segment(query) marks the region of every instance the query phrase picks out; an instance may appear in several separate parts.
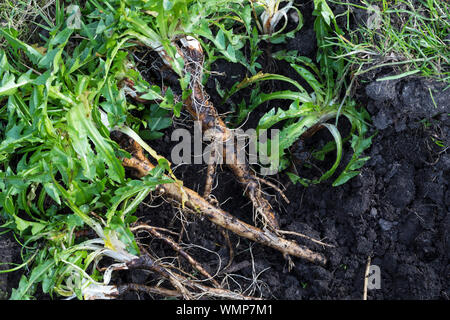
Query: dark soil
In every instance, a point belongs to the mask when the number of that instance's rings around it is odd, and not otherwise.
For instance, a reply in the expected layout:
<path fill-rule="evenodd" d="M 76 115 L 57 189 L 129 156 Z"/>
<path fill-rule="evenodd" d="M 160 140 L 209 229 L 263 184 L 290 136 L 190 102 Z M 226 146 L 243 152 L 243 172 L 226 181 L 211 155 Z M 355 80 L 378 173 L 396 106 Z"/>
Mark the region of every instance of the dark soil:
<path fill-rule="evenodd" d="M 383 69 L 366 76 L 359 83 L 354 96 L 359 105 L 367 108 L 373 120 L 372 133 L 376 133 L 371 148 L 365 153 L 371 157 L 358 176 L 341 186 L 332 188 L 330 181 L 306 188 L 300 185 L 293 185 L 284 172 L 270 179 L 285 186 L 290 205 L 277 196 L 270 197 L 272 204 L 279 214 L 281 229 L 300 232 L 335 246 L 327 249 L 298 237 L 286 236 L 325 254 L 330 262 L 323 267 L 293 258 L 295 265 L 289 272 L 287 261 L 275 250 L 230 235 L 235 254 L 234 261 L 224 280 L 232 288 L 239 289 L 247 294 L 261 295 L 265 298 L 286 299 L 362 299 L 364 277 L 368 256 L 372 264 L 380 267 L 381 289 L 368 290 L 368 299 L 449 299 L 450 293 L 450 199 L 449 180 L 450 156 L 446 147 L 450 145 L 450 89 L 445 90 L 445 83 L 421 78 L 404 78 L 400 80 L 379 82 L 375 81 L 380 74 L 384 76 L 393 70 Z M 196 244 L 187 250 L 213 274 L 227 264 L 229 255 L 225 240 L 217 228 L 207 221 L 184 213 L 185 229 L 182 239 L 184 244 Z M 213 193 L 223 208 L 240 219 L 252 223 L 252 207 L 230 171 L 224 166 L 218 169 L 218 183 Z M 159 206 L 153 209 L 141 204 L 136 216 L 152 225 L 164 227 L 180 232 L 180 211 L 160 199 L 147 199 L 146 203 Z M 205 165 L 182 165 L 174 173 L 189 187 L 202 194 L 206 171 Z M 232 85 L 245 76 L 245 70 L 240 66 L 218 61 L 213 66 L 214 71 L 225 72 L 225 77 L 217 77 L 223 87 Z M 161 241 L 146 239 L 143 233 L 140 241 L 149 245 L 148 250 L 160 257 L 174 257 L 174 252 Z M 295 38 L 288 41 L 287 47 L 299 49 L 302 43 L 315 44 L 314 34 L 307 23 Z M 141 272 L 122 272 L 117 282 L 158 283 L 153 275 Z M 151 145 L 170 160 L 170 150 L 177 142 L 170 141 L 171 128 L 162 139 L 153 141 Z M 17 260 L 17 247 L 8 245 L 3 235 L 0 239 L 0 261 Z M 0 274 L 0 298 L 3 290 L 17 286 L 17 276 Z M 221 113 L 229 111 L 230 105 L 220 105 L 212 77 L 206 87 Z M 264 104 L 252 114 L 245 126 L 254 126 L 259 118 L 270 107 Z M 276 71 L 295 77 L 281 62 Z M 232 99 L 236 104 L 249 93 L 243 92 Z M 316 48 L 312 46 L 301 54 L 313 55 Z M 136 299 L 136 293 L 124 295 L 123 299 Z M 318 134 L 314 143 L 327 136 Z M 275 191 L 267 189 L 268 194 L 275 195 Z M 441 141 L 444 147 L 439 146 L 435 141 Z M 150 298 L 144 294 L 140 294 L 140 298 Z M 347 145 L 346 154 L 351 153 Z"/>

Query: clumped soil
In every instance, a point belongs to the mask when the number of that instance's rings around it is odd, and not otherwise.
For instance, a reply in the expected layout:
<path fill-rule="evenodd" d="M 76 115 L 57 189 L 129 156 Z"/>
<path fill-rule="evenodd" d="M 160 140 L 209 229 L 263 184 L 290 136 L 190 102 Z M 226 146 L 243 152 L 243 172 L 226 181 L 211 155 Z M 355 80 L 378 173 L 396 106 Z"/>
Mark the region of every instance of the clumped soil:
<path fill-rule="evenodd" d="M 449 299 L 450 293 L 450 209 L 449 171 L 450 157 L 447 148 L 450 144 L 450 89 L 445 90 L 446 83 L 417 77 L 379 82 L 375 79 L 395 71 L 384 68 L 365 74 L 356 87 L 354 98 L 360 106 L 365 106 L 372 118 L 371 134 L 376 133 L 371 148 L 365 152 L 370 158 L 359 175 L 342 186 L 332 188 L 330 181 L 307 188 L 292 184 L 284 172 L 268 179 L 283 186 L 291 204 L 286 204 L 273 190 L 267 189 L 271 203 L 278 213 L 281 229 L 299 232 L 323 241 L 336 247 L 326 248 L 298 237 L 286 236 L 325 254 L 329 260 L 326 266 L 319 266 L 294 258 L 295 265 L 289 272 L 288 263 L 279 252 L 230 234 L 235 256 L 233 263 L 226 273 L 218 273 L 231 288 L 266 298 L 285 299 L 362 299 L 366 262 L 371 256 L 371 264 L 380 267 L 381 289 L 368 290 L 368 299 Z M 152 226 L 165 227 L 177 232 L 183 231 L 181 239 L 191 253 L 213 275 L 228 263 L 229 257 L 225 239 L 216 227 L 209 222 L 180 211 L 159 198 L 148 198 L 135 215 Z M 224 166 L 218 168 L 217 185 L 212 192 L 224 210 L 249 223 L 253 221 L 252 207 L 230 171 Z M 224 87 L 230 87 L 245 75 L 244 67 L 219 60 L 211 66 L 214 71 L 223 72 L 225 76 L 211 76 L 206 86 L 212 100 L 220 112 L 224 113 L 230 110 L 230 103 L 222 105 L 215 89 L 215 78 Z M 187 186 L 199 192 L 203 192 L 206 170 L 205 165 L 183 165 L 176 168 L 175 173 Z M 302 55 L 314 56 L 316 48 L 312 23 L 306 23 L 299 33 L 285 45 L 289 49 L 299 49 Z M 183 262 L 174 258 L 174 252 L 160 240 L 153 240 L 143 233 L 137 237 L 152 253 L 176 264 Z M 172 130 L 177 127 L 189 127 L 192 123 L 187 116 L 182 116 L 161 140 L 152 141 L 151 145 L 170 160 L 170 150 L 177 143 L 170 140 Z M 118 273 L 116 283 L 130 282 L 156 284 L 158 280 L 151 274 L 136 271 Z M 0 261 L 18 261 L 18 248 L 3 235 L 0 242 Z M 17 286 L 17 272 L 0 276 L 0 294 Z M 260 116 L 272 108 L 274 104 L 261 106 L 251 114 L 243 129 L 255 126 Z M 318 132 L 305 147 L 324 144 L 329 138 L 325 132 Z M 299 79 L 281 62 L 275 62 L 275 71 Z M 231 98 L 235 104 L 248 97 L 249 91 L 244 90 Z M 137 292 L 123 295 L 122 299 L 136 299 Z M 346 144 L 344 162 L 350 155 L 350 148 Z M 278 83 L 272 83 L 272 89 L 282 89 Z M 139 294 L 140 298 L 150 298 L 145 294 Z M 325 161 L 323 169 L 332 164 Z M 444 147 L 437 145 L 439 140 Z"/>

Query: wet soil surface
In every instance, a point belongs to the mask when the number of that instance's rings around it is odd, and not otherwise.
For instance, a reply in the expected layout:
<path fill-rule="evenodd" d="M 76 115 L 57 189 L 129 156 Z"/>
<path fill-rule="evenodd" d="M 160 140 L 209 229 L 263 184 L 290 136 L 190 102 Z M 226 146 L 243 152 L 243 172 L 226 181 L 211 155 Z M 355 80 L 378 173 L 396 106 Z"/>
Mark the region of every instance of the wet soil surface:
<path fill-rule="evenodd" d="M 270 181 L 283 185 L 291 204 L 286 204 L 271 188 L 266 189 L 272 204 L 278 213 L 281 229 L 299 232 L 331 244 L 334 248 L 327 248 L 298 237 L 286 236 L 325 254 L 328 259 L 327 266 L 318 266 L 293 257 L 294 267 L 289 271 L 288 263 L 279 252 L 230 234 L 235 256 L 229 270 L 219 274 L 219 279 L 234 289 L 266 298 L 287 299 L 362 299 L 364 276 L 369 256 L 372 266 L 379 267 L 380 285 L 378 289 L 368 290 L 368 299 L 450 299 L 450 199 L 449 180 L 450 156 L 447 148 L 450 144 L 450 89 L 445 90 L 445 83 L 421 78 L 404 78 L 400 80 L 377 82 L 379 75 L 385 76 L 392 70 L 382 69 L 365 76 L 358 85 L 354 97 L 359 105 L 366 107 L 372 118 L 371 134 L 376 133 L 371 148 L 365 152 L 370 158 L 359 175 L 342 186 L 332 188 L 331 181 L 306 188 L 300 185 L 293 185 L 284 173 L 271 177 Z M 137 216 L 151 225 L 168 228 L 177 232 L 183 229 L 182 241 L 189 252 L 213 274 L 224 268 L 229 259 L 226 242 L 219 229 L 207 221 L 182 212 L 159 198 L 146 200 L 138 209 Z M 213 191 L 222 208 L 246 222 L 253 223 L 252 207 L 230 171 L 225 166 L 218 168 L 217 185 Z M 207 168 L 203 165 L 184 165 L 176 168 L 175 173 L 187 186 L 202 194 Z M 223 87 L 230 87 L 245 75 L 245 70 L 239 65 L 230 64 L 219 60 L 212 67 L 213 71 L 223 72 L 226 76 L 216 76 Z M 139 241 L 148 245 L 147 249 L 159 257 L 175 257 L 174 252 L 160 240 L 153 240 L 145 234 L 138 234 Z M 143 272 L 122 272 L 116 281 L 155 284 L 159 281 L 153 275 Z M 287 48 L 299 50 L 302 43 L 315 44 L 314 34 L 306 24 L 295 38 L 287 41 Z M 12 241 L 2 237 L 0 241 L 0 261 L 17 260 L 17 246 L 11 246 Z M 170 160 L 170 149 L 177 143 L 170 140 L 172 128 L 159 140 L 153 141 L 151 145 Z M 220 105 L 213 76 L 206 87 L 221 114 L 230 110 L 230 104 Z M 0 293 L 17 285 L 17 275 L 0 275 Z M 253 127 L 270 106 L 264 104 L 251 115 L 244 127 Z M 296 78 L 280 61 L 276 66 L 277 72 Z M 189 116 L 176 121 L 175 127 L 190 127 Z M 323 132 L 312 139 L 314 144 L 330 138 Z M 316 48 L 302 47 L 301 54 L 313 56 Z M 244 91 L 232 99 L 236 104 L 249 93 Z M 124 295 L 123 299 L 137 299 L 136 293 Z M 165 258 L 165 261 L 178 262 L 175 258 Z M 139 294 L 141 299 L 150 298 L 145 294 Z M 344 151 L 350 155 L 349 145 Z"/>

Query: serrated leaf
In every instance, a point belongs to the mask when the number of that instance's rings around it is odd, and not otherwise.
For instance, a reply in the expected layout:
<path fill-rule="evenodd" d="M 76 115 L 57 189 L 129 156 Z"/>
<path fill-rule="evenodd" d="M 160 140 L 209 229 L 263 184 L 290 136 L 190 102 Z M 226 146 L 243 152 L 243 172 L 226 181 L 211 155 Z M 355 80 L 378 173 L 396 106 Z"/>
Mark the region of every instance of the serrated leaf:
<path fill-rule="evenodd" d="M 11 295 L 10 300 L 30 300 L 32 297 L 32 295 L 25 292 L 23 292 L 24 288 L 28 285 L 28 280 L 26 276 L 24 275 L 22 275 L 19 282 L 18 288 L 13 288 L 12 291 Z"/>
<path fill-rule="evenodd" d="M 220 28 L 217 34 L 214 42 L 217 48 L 217 49 L 221 50 L 225 50 L 226 46 L 225 41 L 225 37 L 223 32 Z"/>
<path fill-rule="evenodd" d="M 267 129 L 282 121 L 289 119 L 295 118 L 299 118 L 307 115 L 311 110 L 311 105 L 307 104 L 300 104 L 298 100 L 290 105 L 288 110 L 284 110 L 280 108 L 275 112 L 275 107 L 261 117 L 257 127 L 257 131 L 263 129 Z"/>

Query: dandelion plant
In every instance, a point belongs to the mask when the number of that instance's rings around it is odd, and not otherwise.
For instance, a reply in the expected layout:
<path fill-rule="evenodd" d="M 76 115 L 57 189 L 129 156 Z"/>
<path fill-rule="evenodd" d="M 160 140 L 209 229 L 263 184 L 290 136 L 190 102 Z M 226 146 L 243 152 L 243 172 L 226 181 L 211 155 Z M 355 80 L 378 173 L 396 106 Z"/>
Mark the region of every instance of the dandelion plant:
<path fill-rule="evenodd" d="M 320 178 L 311 180 L 299 177 L 296 173 L 288 172 L 289 177 L 294 181 L 307 185 L 324 181 L 332 176 L 341 162 L 343 150 L 343 140 L 337 126 L 339 117 L 343 116 L 348 119 L 352 127 L 350 136 L 353 155 L 350 161 L 338 177 L 334 181 L 333 185 L 337 186 L 344 183 L 359 173 L 358 169 L 367 161 L 369 157 L 361 157 L 364 150 L 370 146 L 372 137 L 366 137 L 368 131 L 367 124 L 369 118 L 368 114 L 364 109 L 355 107 L 355 103 L 342 94 L 346 69 L 342 61 L 335 61 L 330 58 L 332 48 L 326 47 L 324 39 L 333 32 L 340 32 L 335 23 L 334 16 L 325 0 L 315 1 L 314 14 L 316 18 L 314 25 L 319 48 L 317 58 L 318 66 L 309 58 L 300 56 L 294 51 L 280 51 L 273 54 L 273 58 L 287 61 L 290 65 L 307 83 L 312 90 L 311 93 L 295 80 L 281 75 L 260 73 L 235 84 L 228 92 L 224 100 L 247 86 L 266 80 L 277 80 L 286 82 L 294 86 L 296 90 L 287 90 L 275 92 L 251 94 L 250 105 L 245 108 L 248 112 L 265 102 L 280 100 L 292 100 L 288 110 L 274 107 L 260 118 L 257 130 L 268 129 L 276 125 L 284 124 L 279 134 L 276 138 L 279 142 L 278 149 L 276 153 L 270 153 L 268 147 L 271 141 L 259 145 L 260 150 L 268 155 L 271 164 L 270 171 L 280 171 L 286 169 L 291 162 L 288 153 L 291 146 L 300 138 L 308 132 L 315 131 L 319 128 L 326 128 L 331 134 L 334 140 L 334 147 L 328 144 L 323 152 L 316 152 L 323 161 L 324 154 L 336 149 L 336 159 L 331 168 L 322 174 Z M 335 123 L 327 123 L 334 119 Z M 243 119 L 244 113 L 239 119 Z"/>

